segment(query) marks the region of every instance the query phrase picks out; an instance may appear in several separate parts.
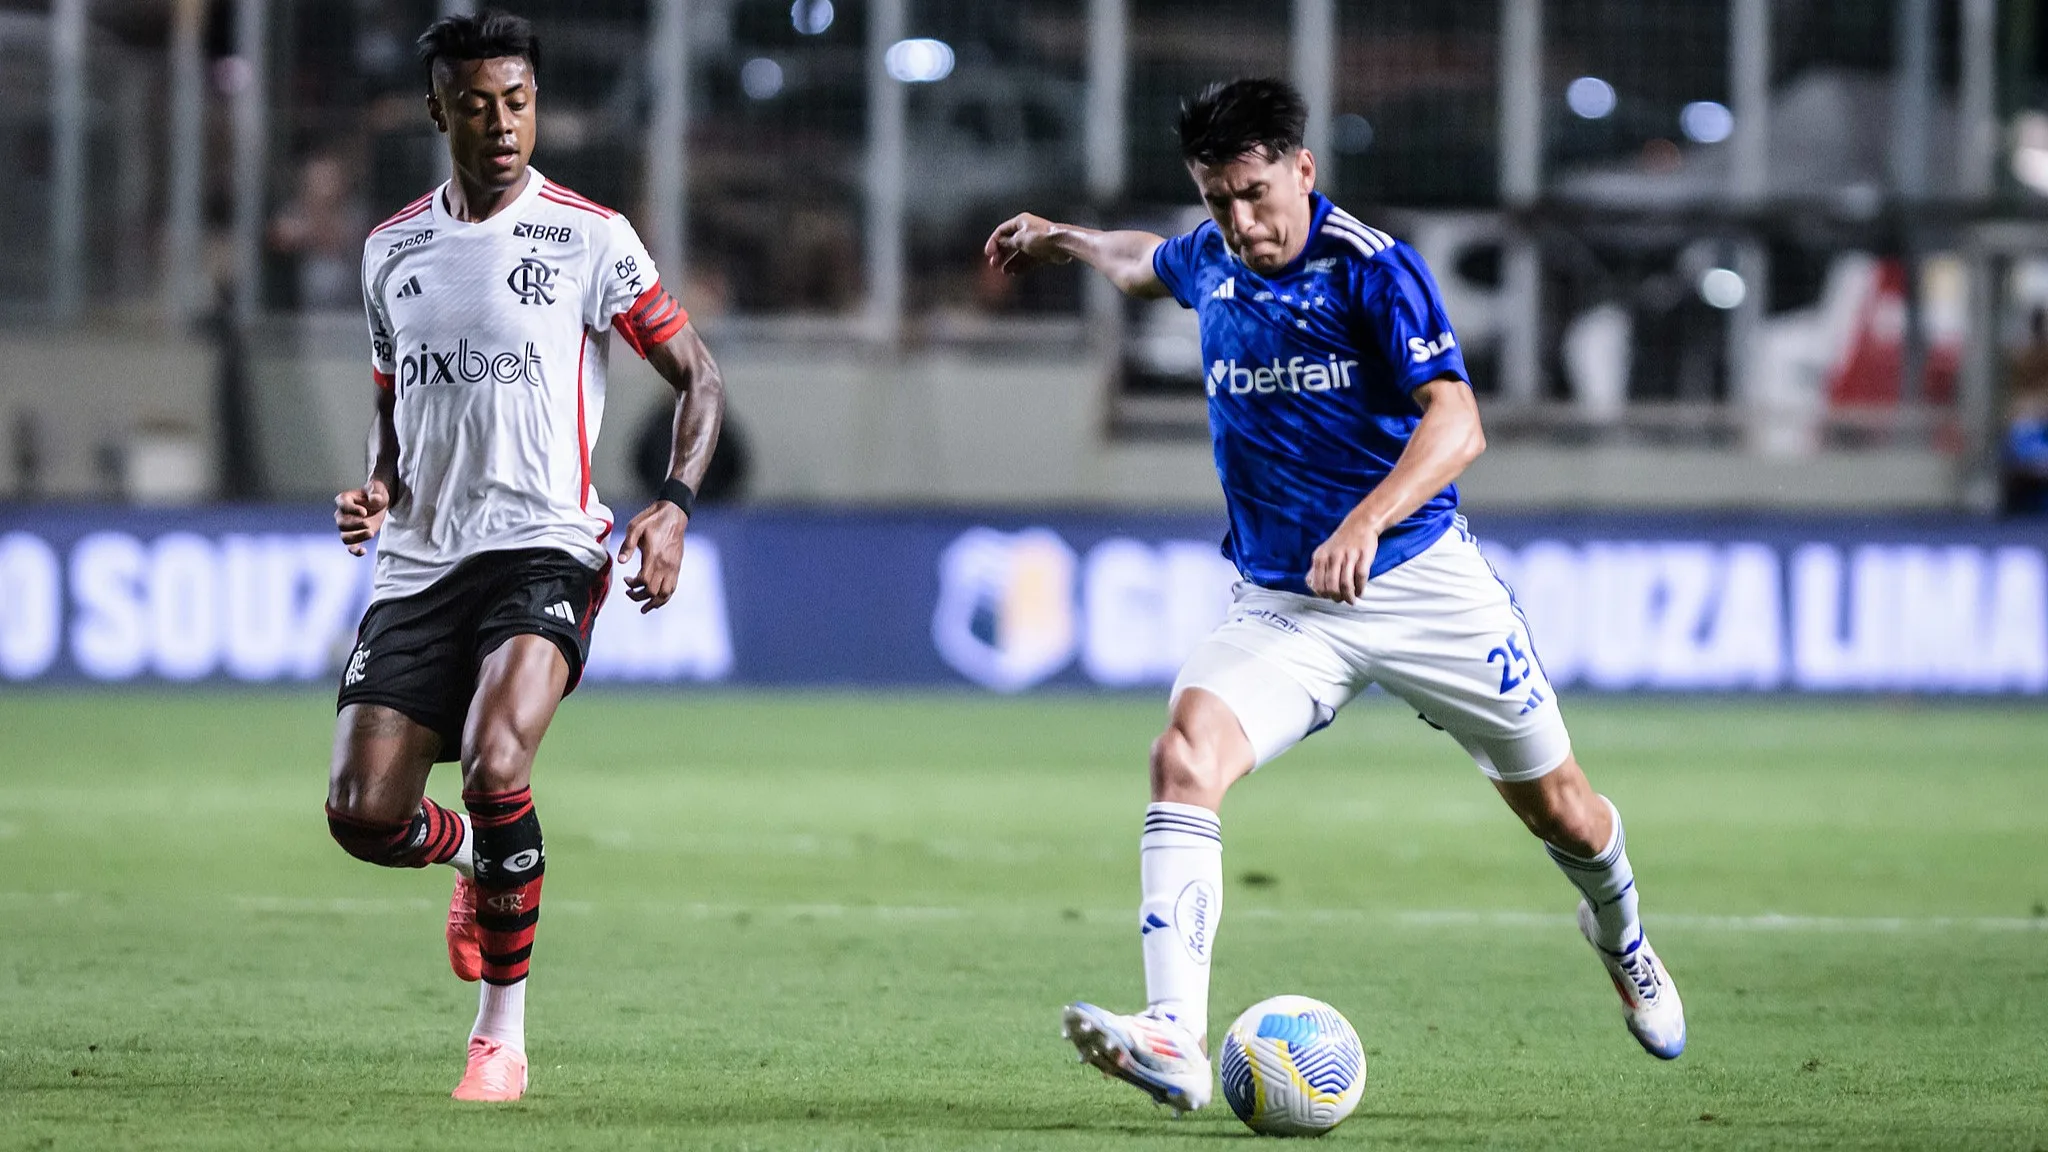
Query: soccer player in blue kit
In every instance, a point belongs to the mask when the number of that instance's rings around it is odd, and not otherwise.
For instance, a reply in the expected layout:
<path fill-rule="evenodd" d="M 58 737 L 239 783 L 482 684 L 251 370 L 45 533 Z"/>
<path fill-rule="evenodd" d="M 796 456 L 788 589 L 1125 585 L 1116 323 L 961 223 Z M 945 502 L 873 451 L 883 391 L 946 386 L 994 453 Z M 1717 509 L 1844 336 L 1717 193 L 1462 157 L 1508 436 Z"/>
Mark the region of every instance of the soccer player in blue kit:
<path fill-rule="evenodd" d="M 1214 84 L 1181 108 L 1181 154 L 1213 219 L 1172 240 L 1139 231 L 1100 232 L 1023 214 L 1001 224 L 985 245 L 988 261 L 1010 273 L 1078 258 L 1134 297 L 1170 296 L 1198 313 L 1214 453 L 1230 524 L 1223 548 L 1242 574 L 1228 619 L 1190 655 L 1171 690 L 1169 723 L 1150 753 L 1152 798 L 1142 830 L 1140 931 L 1149 1006 L 1129 1016 L 1077 1002 L 1064 1009 L 1063 1031 L 1086 1061 L 1181 1111 L 1203 1107 L 1213 1091 L 1206 1037 L 1210 956 L 1222 909 L 1221 799 L 1232 784 L 1330 722 L 1337 710 L 1375 682 L 1462 744 L 1579 893 L 1578 925 L 1615 982 L 1630 1032 L 1650 1054 L 1672 1060 L 1687 1038 L 1679 994 L 1643 933 L 1619 812 L 1582 774 L 1523 616 L 1460 517 L 1454 480 L 1485 447 L 1477 405 L 1433 278 L 1414 249 L 1353 217 L 1316 192 L 1316 158 L 1302 146 L 1307 107 L 1295 89 L 1272 79 Z"/>

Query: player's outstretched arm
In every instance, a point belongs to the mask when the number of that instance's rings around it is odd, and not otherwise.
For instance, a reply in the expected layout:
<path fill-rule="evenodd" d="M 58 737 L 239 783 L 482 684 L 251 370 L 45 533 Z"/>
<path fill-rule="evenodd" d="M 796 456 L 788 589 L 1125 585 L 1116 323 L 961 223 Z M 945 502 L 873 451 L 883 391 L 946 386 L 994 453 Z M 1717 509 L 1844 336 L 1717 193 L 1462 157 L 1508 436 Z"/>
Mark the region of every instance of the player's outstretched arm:
<path fill-rule="evenodd" d="M 677 391 L 668 481 L 687 487 L 684 502 L 690 502 L 707 472 L 721 427 L 725 403 L 722 376 L 709 351 L 692 325 L 686 323 L 671 339 L 647 349 L 647 361 Z M 689 516 L 683 505 L 664 494 L 628 523 L 618 556 L 623 565 L 637 552 L 642 556 L 640 570 L 624 579 L 628 597 L 641 604 L 642 614 L 665 605 L 675 592 Z"/>
<path fill-rule="evenodd" d="M 990 265 L 1008 274 L 1020 274 L 1040 264 L 1063 264 L 1077 258 L 1097 270 L 1126 295 L 1143 298 L 1164 297 L 1169 291 L 1154 270 L 1153 257 L 1163 238 L 1144 231 L 1101 231 L 1048 220 L 1026 212 L 1002 223 L 985 243 L 985 255 Z"/>
<path fill-rule="evenodd" d="M 377 534 L 400 486 L 397 468 L 399 451 L 395 420 L 395 390 L 380 382 L 369 438 L 370 473 L 363 487 L 337 494 L 335 518 L 342 542 L 353 555 L 365 555 L 367 542 Z"/>
<path fill-rule="evenodd" d="M 1446 375 L 1416 388 L 1411 395 L 1424 414 L 1394 468 L 1347 516 L 1334 533 L 1314 552 L 1306 583 L 1316 595 L 1346 604 L 1363 595 L 1381 533 L 1409 516 L 1456 479 L 1485 449 L 1485 440 L 1475 396 L 1466 381 Z"/>

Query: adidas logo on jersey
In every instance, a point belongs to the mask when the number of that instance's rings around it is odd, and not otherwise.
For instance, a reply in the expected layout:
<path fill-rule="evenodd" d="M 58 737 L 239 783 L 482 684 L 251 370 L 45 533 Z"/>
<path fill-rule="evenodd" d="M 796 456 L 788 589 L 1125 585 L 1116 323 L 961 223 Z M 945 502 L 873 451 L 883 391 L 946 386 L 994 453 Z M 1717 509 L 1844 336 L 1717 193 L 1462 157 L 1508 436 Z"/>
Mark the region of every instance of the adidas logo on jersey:
<path fill-rule="evenodd" d="M 1206 383 L 1207 394 L 1213 397 L 1226 390 L 1228 394 L 1321 392 L 1353 387 L 1352 371 L 1361 363 L 1357 360 L 1317 360 L 1296 356 L 1284 362 L 1276 360 L 1266 365 L 1240 367 L 1236 360 L 1217 360 L 1211 364 Z"/>
<path fill-rule="evenodd" d="M 576 624 L 575 614 L 568 601 L 560 601 L 549 605 L 542 610 L 544 614 L 563 621 L 572 625 Z"/>
<path fill-rule="evenodd" d="M 400 300 L 421 295 L 423 291 L 417 277 L 413 276 L 408 278 L 402 285 L 396 295 Z"/>
<path fill-rule="evenodd" d="M 1235 298 L 1235 276 L 1227 278 L 1209 294 L 1211 299 L 1222 300 L 1231 300 Z"/>

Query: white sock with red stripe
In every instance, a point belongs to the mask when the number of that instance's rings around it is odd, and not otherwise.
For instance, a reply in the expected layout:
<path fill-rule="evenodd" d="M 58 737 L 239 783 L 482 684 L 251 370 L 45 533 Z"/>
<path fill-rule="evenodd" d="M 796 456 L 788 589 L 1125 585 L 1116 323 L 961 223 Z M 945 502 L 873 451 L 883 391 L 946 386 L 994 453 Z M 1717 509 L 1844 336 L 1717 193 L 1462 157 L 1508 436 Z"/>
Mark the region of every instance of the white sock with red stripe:
<path fill-rule="evenodd" d="M 1211 949 L 1221 911 L 1222 851 L 1219 815 L 1203 807 L 1157 801 L 1148 807 L 1141 845 L 1141 935 L 1149 1010 L 1171 1017 L 1198 1039 L 1206 1038 Z"/>

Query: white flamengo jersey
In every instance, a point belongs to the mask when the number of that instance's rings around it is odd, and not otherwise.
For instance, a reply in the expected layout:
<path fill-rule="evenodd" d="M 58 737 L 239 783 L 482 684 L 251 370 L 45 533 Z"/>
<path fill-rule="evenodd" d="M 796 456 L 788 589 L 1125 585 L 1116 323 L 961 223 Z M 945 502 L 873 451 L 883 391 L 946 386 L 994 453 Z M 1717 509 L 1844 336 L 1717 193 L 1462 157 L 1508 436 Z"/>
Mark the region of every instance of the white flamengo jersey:
<path fill-rule="evenodd" d="M 604 565 L 613 518 L 590 484 L 590 451 L 602 425 L 610 331 L 616 330 L 642 355 L 680 331 L 688 316 L 660 285 L 651 259 L 627 219 L 529 170 L 527 185 L 507 206 L 483 222 L 460 222 L 447 211 L 446 183 L 373 230 L 366 241 L 363 276 L 376 384 L 394 389 L 401 489 L 379 534 L 373 601 L 421 592 L 470 556 L 492 551 L 541 547 L 561 549 L 594 569 Z"/>

